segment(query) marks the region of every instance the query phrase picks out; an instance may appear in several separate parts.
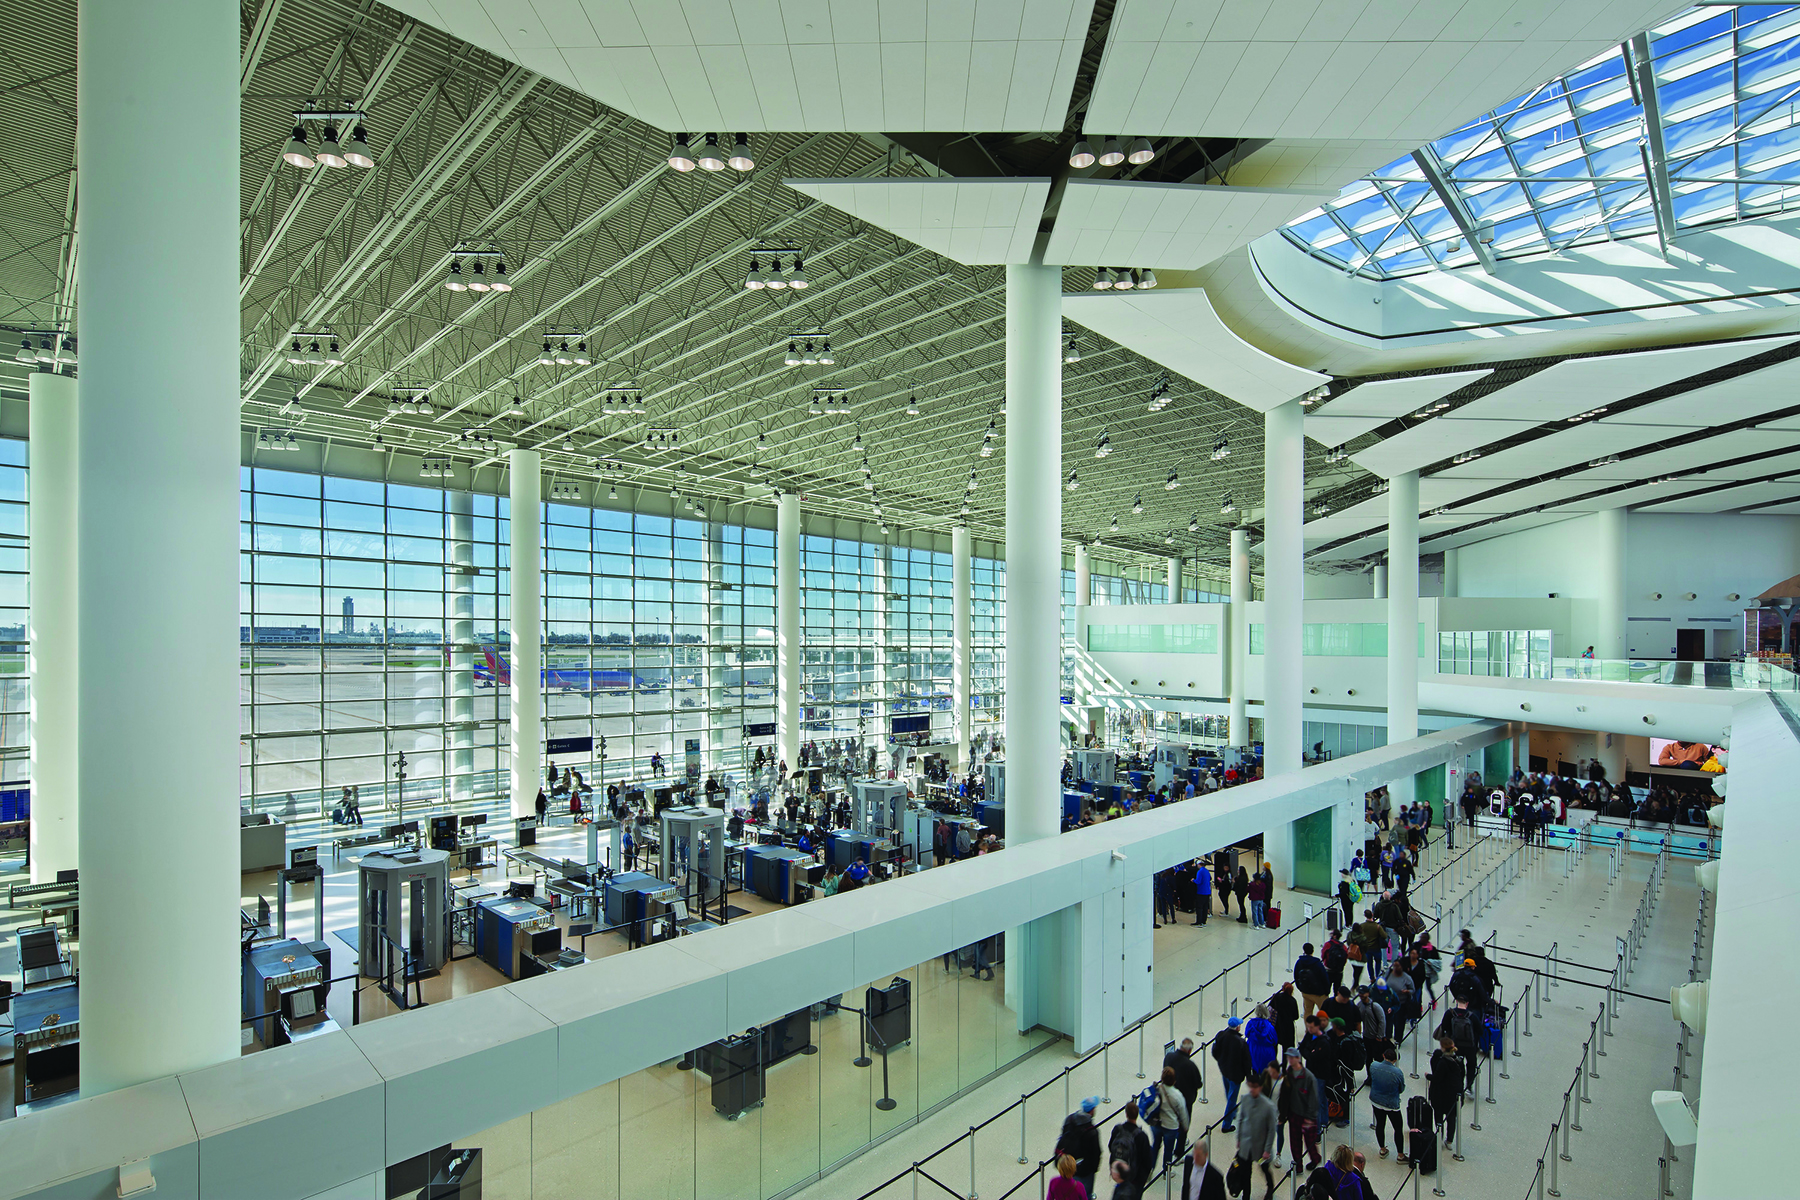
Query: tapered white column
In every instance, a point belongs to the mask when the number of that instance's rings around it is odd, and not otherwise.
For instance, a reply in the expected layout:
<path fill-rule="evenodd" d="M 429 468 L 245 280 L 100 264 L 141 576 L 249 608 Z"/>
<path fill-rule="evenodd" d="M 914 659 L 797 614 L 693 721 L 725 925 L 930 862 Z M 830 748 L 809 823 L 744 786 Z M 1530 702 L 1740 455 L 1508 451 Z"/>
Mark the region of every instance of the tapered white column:
<path fill-rule="evenodd" d="M 1180 603 L 1182 598 L 1182 559 L 1178 557 L 1168 557 L 1167 564 L 1166 601 L 1171 604 Z"/>
<path fill-rule="evenodd" d="M 1625 508 L 1606 508 L 1596 512 L 1596 544 L 1594 552 L 1596 569 L 1598 610 L 1595 650 L 1597 659 L 1624 659 L 1628 657 L 1626 602 L 1626 531 L 1627 517 Z"/>
<path fill-rule="evenodd" d="M 1008 412 L 1005 443 L 1006 553 L 1005 707 L 1008 845 L 1014 845 L 1060 832 L 1060 734 L 1061 655 L 1060 638 L 1061 508 L 1061 268 L 1037 265 L 1007 265 L 1006 390 Z"/>
<path fill-rule="evenodd" d="M 463 801 L 474 796 L 476 722 L 474 692 L 475 627 L 474 622 L 475 583 L 473 496 L 468 492 L 452 491 L 447 495 L 450 518 L 450 565 L 446 573 L 450 602 L 448 698 L 446 715 L 449 726 L 450 760 L 448 764 L 452 800 Z"/>
<path fill-rule="evenodd" d="M 1376 563 L 1372 569 L 1372 595 L 1374 599 L 1386 599 L 1388 595 L 1388 567 L 1386 563 Z"/>
<path fill-rule="evenodd" d="M 78 678 L 78 390 L 75 378 L 42 371 L 29 375 L 30 468 L 29 473 L 30 569 L 29 675 L 30 679 L 29 776 L 31 783 L 30 865 L 32 882 L 54 881 L 60 871 L 78 869 L 78 830 L 79 699 Z"/>
<path fill-rule="evenodd" d="M 1087 545 L 1081 544 L 1075 548 L 1075 605 L 1080 606 L 1091 606 L 1093 602 L 1092 595 L 1092 574 L 1091 551 Z"/>
<path fill-rule="evenodd" d="M 1443 551 L 1443 570 L 1442 597 L 1457 597 L 1461 595 L 1460 580 L 1460 549 L 1452 547 Z"/>
<path fill-rule="evenodd" d="M 1265 412 L 1265 559 L 1264 716 L 1265 774 L 1271 777 L 1301 769 L 1303 575 L 1302 570 L 1303 445 L 1301 405 L 1295 400 Z"/>
<path fill-rule="evenodd" d="M 958 525 L 952 530 L 952 697 L 957 763 L 966 770 L 969 763 L 971 734 L 970 705 L 972 625 L 971 589 L 971 536 L 966 526 Z"/>
<path fill-rule="evenodd" d="M 801 727 L 800 561 L 801 519 L 798 493 L 783 493 L 777 501 L 776 576 L 776 750 L 791 772 L 798 764 Z"/>
<path fill-rule="evenodd" d="M 80 0 L 77 43 L 81 395 L 78 440 L 80 646 L 81 1092 L 89 1096 L 239 1057 L 239 793 L 238 500 L 240 463 L 239 299 L 239 6 L 230 0 Z M 181 121 L 178 156 L 145 123 Z"/>
<path fill-rule="evenodd" d="M 1248 531 L 1240 526 L 1230 530 L 1229 587 L 1229 603 L 1227 610 L 1229 709 L 1229 745 L 1247 748 L 1251 743 L 1247 706 L 1249 620 L 1248 607 L 1251 593 Z"/>
<path fill-rule="evenodd" d="M 541 464 L 539 452 L 521 449 L 508 451 L 510 487 L 510 739 L 511 756 L 510 777 L 511 814 L 515 817 L 534 815 L 536 794 L 543 783 L 542 748 L 543 677 L 542 670 L 542 549 Z"/>
<path fill-rule="evenodd" d="M 1418 551 L 1419 521 L 1418 508 L 1419 476 L 1416 470 L 1391 477 L 1388 495 L 1389 519 L 1387 638 L 1388 739 L 1390 745 L 1418 736 Z M 1393 789 L 1397 800 L 1403 800 L 1398 783 Z"/>

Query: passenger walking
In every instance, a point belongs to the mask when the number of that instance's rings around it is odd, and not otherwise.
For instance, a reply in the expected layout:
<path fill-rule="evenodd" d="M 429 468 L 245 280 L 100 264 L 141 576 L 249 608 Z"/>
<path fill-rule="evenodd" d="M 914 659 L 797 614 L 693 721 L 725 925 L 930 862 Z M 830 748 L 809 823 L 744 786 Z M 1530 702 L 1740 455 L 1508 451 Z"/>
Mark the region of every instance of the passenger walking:
<path fill-rule="evenodd" d="M 1250 1076 L 1246 1082 L 1247 1093 L 1238 1119 L 1235 1159 L 1232 1170 L 1233 1176 L 1241 1176 L 1242 1186 L 1235 1191 L 1246 1198 L 1250 1195 L 1253 1169 L 1261 1169 L 1265 1184 L 1264 1200 L 1274 1197 L 1275 1183 L 1271 1168 L 1279 1122 L 1277 1106 L 1267 1092 L 1267 1077 L 1259 1072 Z"/>
<path fill-rule="evenodd" d="M 1196 869 L 1194 879 L 1196 896 L 1194 925 L 1206 925 L 1209 916 L 1213 885 L 1211 872 L 1203 858 L 1196 861 Z"/>
<path fill-rule="evenodd" d="M 1233 1131 L 1241 1085 L 1254 1069 L 1253 1059 L 1248 1046 L 1240 1031 L 1240 1020 L 1236 1016 L 1229 1018 L 1227 1029 L 1214 1038 L 1212 1053 L 1226 1091 L 1226 1105 L 1220 1128 L 1224 1133 Z M 1184 1048 L 1189 1042 L 1184 1039 Z"/>
<path fill-rule="evenodd" d="M 1400 1165 L 1408 1165 L 1400 1099 L 1405 1089 L 1405 1074 L 1397 1064 L 1397 1050 L 1391 1045 L 1384 1045 L 1381 1057 L 1370 1064 L 1368 1073 L 1370 1101 L 1374 1111 L 1375 1131 L 1381 1159 L 1389 1155 L 1384 1129 L 1391 1123 L 1394 1132 L 1396 1160 Z"/>
<path fill-rule="evenodd" d="M 1057 1176 L 1050 1181 L 1045 1194 L 1045 1200 L 1091 1200 L 1090 1193 L 1076 1177 L 1076 1160 L 1068 1154 L 1061 1154 L 1056 1161 Z"/>
<path fill-rule="evenodd" d="M 1321 1165 L 1318 1116 L 1323 1094 L 1319 1081 L 1304 1065 L 1299 1050 L 1289 1050 L 1287 1054 L 1287 1067 L 1282 1080 L 1277 1104 L 1280 1115 L 1288 1130 L 1289 1150 L 1293 1157 L 1295 1171 L 1299 1171 L 1303 1146 L 1311 1168 Z"/>
<path fill-rule="evenodd" d="M 1176 1073 L 1172 1066 L 1164 1065 L 1162 1078 L 1155 1086 L 1157 1104 L 1153 1116 L 1153 1136 L 1161 1154 L 1162 1163 L 1166 1167 L 1174 1163 L 1185 1140 L 1184 1135 L 1189 1122 L 1189 1110 L 1180 1090 L 1176 1085 Z"/>
<path fill-rule="evenodd" d="M 1226 1190 L 1224 1180 L 1216 1168 L 1210 1164 L 1207 1144 L 1204 1139 L 1197 1139 L 1190 1154 L 1184 1163 L 1180 1196 L 1185 1200 L 1226 1200 Z"/>
<path fill-rule="evenodd" d="M 1088 1097 L 1082 1101 L 1078 1108 L 1066 1117 L 1054 1150 L 1059 1156 L 1059 1173 L 1062 1160 L 1066 1159 L 1074 1164 L 1071 1174 L 1082 1189 L 1083 1198 L 1092 1198 L 1101 1156 L 1101 1146 L 1098 1131 L 1093 1122 L 1093 1115 L 1099 1104 L 1099 1097 Z"/>

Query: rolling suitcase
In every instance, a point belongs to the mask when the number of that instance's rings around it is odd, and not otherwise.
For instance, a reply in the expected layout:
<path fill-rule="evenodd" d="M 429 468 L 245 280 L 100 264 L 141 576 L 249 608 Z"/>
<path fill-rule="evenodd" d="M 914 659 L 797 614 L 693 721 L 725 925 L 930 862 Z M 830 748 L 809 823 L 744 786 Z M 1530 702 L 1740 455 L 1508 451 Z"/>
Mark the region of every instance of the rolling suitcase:
<path fill-rule="evenodd" d="M 1341 909 L 1335 904 L 1326 910 L 1326 928 L 1328 933 L 1334 935 L 1342 933 L 1342 922 Z"/>
<path fill-rule="evenodd" d="M 1407 1148 L 1409 1156 L 1416 1170 L 1422 1175 L 1428 1175 L 1436 1172 L 1438 1150 L 1435 1130 L 1416 1130 L 1409 1131 Z"/>
<path fill-rule="evenodd" d="M 1266 905 L 1265 910 L 1265 926 L 1270 929 L 1279 929 L 1281 920 L 1281 909 L 1274 905 Z"/>

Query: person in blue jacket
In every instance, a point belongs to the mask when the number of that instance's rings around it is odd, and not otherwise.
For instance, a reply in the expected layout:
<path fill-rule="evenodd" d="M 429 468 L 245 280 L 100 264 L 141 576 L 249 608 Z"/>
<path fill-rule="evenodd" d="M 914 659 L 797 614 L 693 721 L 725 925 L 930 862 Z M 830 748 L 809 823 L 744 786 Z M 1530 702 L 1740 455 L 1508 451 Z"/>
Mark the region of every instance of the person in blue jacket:
<path fill-rule="evenodd" d="M 1252 1072 L 1260 1074 L 1276 1061 L 1280 1047 L 1274 1024 L 1269 1018 L 1269 1012 L 1265 1004 L 1258 1003 L 1251 1018 L 1244 1026 L 1244 1036 L 1250 1052 Z"/>
<path fill-rule="evenodd" d="M 1195 907 L 1195 925 L 1204 925 L 1207 921 L 1210 911 L 1210 902 L 1213 890 L 1211 874 L 1204 860 L 1199 858 L 1195 875 L 1195 886 L 1197 901 Z"/>

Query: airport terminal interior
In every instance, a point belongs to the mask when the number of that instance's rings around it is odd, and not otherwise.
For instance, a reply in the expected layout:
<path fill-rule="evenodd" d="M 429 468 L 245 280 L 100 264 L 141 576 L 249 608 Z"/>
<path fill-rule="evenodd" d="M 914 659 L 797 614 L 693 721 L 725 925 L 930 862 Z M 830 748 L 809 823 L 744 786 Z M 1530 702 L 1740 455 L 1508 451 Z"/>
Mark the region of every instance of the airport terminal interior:
<path fill-rule="evenodd" d="M 1778 1140 L 1796 1060 L 1770 1003 L 1800 988 L 1800 961 L 1769 940 L 1793 912 L 1795 823 L 1782 815 L 1800 766 L 1800 3 L 1655 0 L 44 0 L 0 9 L 0 1200 L 946 1200 L 1758 1198 L 1793 1194 Z"/>

